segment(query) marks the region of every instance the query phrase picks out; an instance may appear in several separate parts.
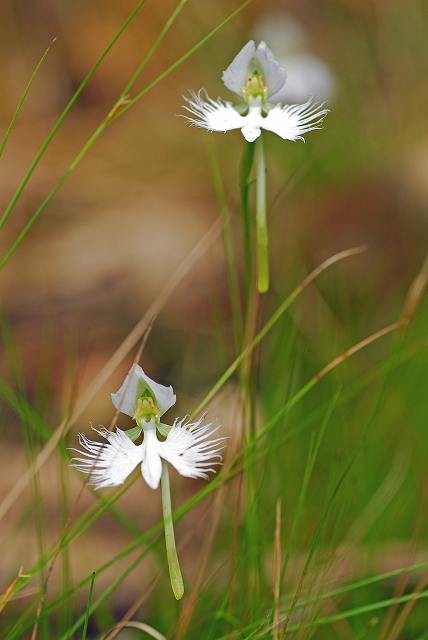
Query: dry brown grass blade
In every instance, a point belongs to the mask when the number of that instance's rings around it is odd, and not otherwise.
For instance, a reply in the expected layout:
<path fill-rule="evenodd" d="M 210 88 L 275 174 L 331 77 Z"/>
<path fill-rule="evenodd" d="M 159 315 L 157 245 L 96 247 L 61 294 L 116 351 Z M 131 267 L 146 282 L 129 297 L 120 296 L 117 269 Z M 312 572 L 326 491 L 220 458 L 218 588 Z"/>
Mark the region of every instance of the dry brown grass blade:
<path fill-rule="evenodd" d="M 412 612 L 417 602 L 418 602 L 416 598 L 413 600 L 408 601 L 402 610 L 400 614 L 396 620 L 394 625 L 391 630 L 388 634 L 388 640 L 398 640 L 406 624 L 408 619 Z M 428 572 L 425 572 L 421 577 L 413 593 L 417 596 L 425 590 L 428 585 Z"/>
<path fill-rule="evenodd" d="M 151 626 L 141 622 L 135 621 L 129 621 L 122 625 L 121 625 L 120 629 L 128 628 L 132 628 L 137 629 L 142 631 L 156 640 L 167 640 L 166 636 L 165 636 L 159 632 Z"/>
<path fill-rule="evenodd" d="M 384 618 L 379 634 L 378 640 L 389 640 L 391 635 L 395 630 L 397 625 L 402 619 L 402 614 L 410 615 L 414 604 L 410 601 L 401 611 L 401 614 L 397 613 L 399 610 L 399 605 L 395 604 L 389 607 Z M 427 500 L 428 495 L 423 487 L 422 497 L 419 507 L 416 523 L 410 543 L 409 551 L 413 557 L 412 558 L 413 564 L 418 556 L 418 541 L 420 540 L 423 529 L 425 525 Z M 409 586 L 409 575 L 404 574 L 399 577 L 393 593 L 393 597 L 398 599 L 405 594 Z M 415 590 L 417 592 L 421 583 L 423 583 L 428 574 L 424 571 L 421 575 Z"/>
<path fill-rule="evenodd" d="M 122 629 L 131 624 L 136 624 L 131 619 L 138 611 L 153 591 L 160 579 L 161 574 L 158 574 L 147 589 L 143 592 L 129 608 L 120 621 L 111 629 L 101 636 L 101 640 L 114 640 L 118 637 L 122 630 Z M 137 623 L 141 625 L 145 623 Z"/>
<path fill-rule="evenodd" d="M 428 282 L 428 254 L 427 254 L 420 270 L 410 285 L 407 296 L 405 301 L 401 318 L 404 328 L 410 323 L 415 313 L 427 286 Z"/>
<path fill-rule="evenodd" d="M 428 282 L 428 254 L 427 254 L 420 270 L 410 285 L 401 314 L 402 334 L 404 333 L 414 316 L 424 293 Z M 389 634 L 394 632 L 397 627 L 400 634 L 400 621 L 403 614 L 408 611 L 409 615 L 413 607 L 412 601 L 403 609 L 402 613 L 397 619 L 392 629 L 391 628 L 397 607 L 396 605 L 390 607 L 387 612 L 379 635 L 379 640 L 385 640 L 389 638 Z M 395 592 L 395 597 L 402 596 L 407 586 L 408 576 L 403 575 L 398 582 Z M 421 525 L 421 518 L 419 518 L 419 529 Z"/>
<path fill-rule="evenodd" d="M 399 321 L 391 324 L 372 334 L 358 343 L 357 343 L 338 356 L 316 374 L 313 379 L 318 381 L 326 375 L 340 364 L 353 355 L 373 342 L 386 335 L 398 329 L 403 326 L 403 322 Z"/>
<path fill-rule="evenodd" d="M 176 288 L 197 262 L 208 249 L 218 238 L 221 232 L 221 221 L 216 221 L 187 256 L 164 286 L 162 290 L 146 312 L 106 363 L 88 389 L 83 393 L 70 417 L 65 418 L 60 424 L 50 439 L 37 456 L 34 463 L 22 476 L 0 503 L 0 520 L 5 516 L 24 490 L 28 483 L 37 471 L 45 464 L 73 423 L 78 419 L 97 393 L 108 380 L 115 370 L 138 342 L 153 320 L 160 312 Z"/>
<path fill-rule="evenodd" d="M 269 332 L 284 312 L 317 277 L 334 265 L 344 260 L 361 254 L 366 251 L 366 246 L 362 245 L 341 251 L 331 256 L 325 260 L 306 276 L 301 282 L 287 297 L 271 316 L 262 329 L 247 346 L 245 346 L 241 352 L 235 359 L 221 377 L 210 390 L 202 401 L 193 411 L 191 415 L 194 416 L 202 411 L 209 403 L 222 387 L 225 381 L 229 379 L 239 366 L 263 339 Z"/>
<path fill-rule="evenodd" d="M 4 609 L 10 600 L 11 600 L 14 593 L 15 586 L 19 583 L 22 577 L 24 577 L 23 572 L 23 568 L 21 567 L 16 578 L 15 577 L 0 597 L 0 614 Z"/>

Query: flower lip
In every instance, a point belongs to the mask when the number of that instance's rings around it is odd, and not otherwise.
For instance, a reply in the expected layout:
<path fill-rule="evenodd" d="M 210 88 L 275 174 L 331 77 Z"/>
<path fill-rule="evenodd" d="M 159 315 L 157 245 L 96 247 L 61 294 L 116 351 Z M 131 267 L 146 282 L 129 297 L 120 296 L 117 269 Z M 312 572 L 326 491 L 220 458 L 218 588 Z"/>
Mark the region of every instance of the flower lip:
<path fill-rule="evenodd" d="M 110 394 L 113 404 L 117 410 L 129 416 L 133 417 L 135 413 L 138 400 L 145 391 L 149 391 L 159 410 L 159 416 L 161 416 L 176 403 L 176 398 L 172 386 L 167 387 L 156 382 L 147 376 L 140 365 L 134 363 L 121 386 L 117 392 Z"/>
<path fill-rule="evenodd" d="M 89 482 L 96 488 L 113 487 L 123 484 L 139 463 L 143 478 L 152 489 L 157 489 L 161 475 L 161 458 L 172 465 L 181 476 L 208 479 L 208 474 L 215 471 L 215 467 L 221 464 L 222 457 L 220 453 L 224 446 L 227 437 L 217 435 L 219 427 L 205 422 L 203 416 L 193 422 L 187 417 L 175 420 L 165 439 L 161 441 L 157 437 L 157 428 L 153 420 L 144 424 L 144 441 L 137 446 L 120 428 L 111 433 L 106 428 L 94 429 L 107 443 L 92 441 L 83 434 L 79 434 L 80 449 L 71 449 L 79 455 L 72 459 L 72 466 L 89 477 Z"/>

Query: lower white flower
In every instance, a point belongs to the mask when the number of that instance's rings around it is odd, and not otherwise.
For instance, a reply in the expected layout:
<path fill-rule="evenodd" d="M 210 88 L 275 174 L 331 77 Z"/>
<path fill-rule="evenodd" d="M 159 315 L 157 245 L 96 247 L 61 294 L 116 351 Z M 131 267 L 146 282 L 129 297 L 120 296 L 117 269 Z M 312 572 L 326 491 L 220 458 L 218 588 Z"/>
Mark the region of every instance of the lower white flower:
<path fill-rule="evenodd" d="M 167 463 L 171 464 L 181 475 L 192 478 L 208 478 L 208 474 L 215 471 L 215 466 L 221 464 L 221 451 L 226 437 L 214 436 L 220 428 L 204 422 L 202 417 L 193 422 L 188 418 L 176 419 L 171 427 L 160 420 L 176 401 L 176 396 L 171 386 L 167 387 L 152 380 L 138 364 L 134 363 L 117 392 L 110 395 L 116 410 L 133 418 L 137 425 L 126 431 L 117 428 L 113 433 L 104 428 L 94 429 L 106 442 L 93 441 L 79 433 L 80 449 L 71 449 L 79 454 L 70 461 L 73 467 L 89 476 L 89 482 L 97 489 L 122 485 L 139 464 L 143 478 L 152 489 L 158 489 L 160 482 L 167 558 L 172 589 L 176 599 L 180 600 L 185 592 L 175 544 L 168 467 Z M 144 439 L 141 444 L 133 444 L 142 434 Z"/>
<path fill-rule="evenodd" d="M 253 142 L 261 135 L 261 128 L 270 131 L 287 140 L 304 140 L 303 135 L 308 132 L 321 128 L 324 118 L 329 111 L 320 104 L 314 103 L 310 100 L 300 105 L 283 105 L 277 104 L 265 112 L 260 99 L 256 98 L 250 102 L 247 112 L 242 116 L 231 103 L 220 99 L 214 100 L 208 97 L 204 91 L 198 93 L 192 93 L 190 98 L 185 97 L 187 105 L 184 107 L 192 116 L 184 116 L 192 125 L 216 132 L 224 132 L 235 129 L 240 129 L 245 139 L 249 142 Z"/>
<path fill-rule="evenodd" d="M 158 488 L 162 471 L 162 459 L 166 460 L 183 476 L 193 478 L 208 478 L 208 472 L 215 472 L 214 466 L 222 463 L 220 453 L 225 437 L 211 438 L 218 431 L 219 427 L 213 427 L 211 423 L 203 424 L 203 418 L 193 422 L 186 418 L 179 420 L 175 420 L 165 440 L 158 440 L 155 420 L 143 421 L 144 441 L 136 446 L 121 428 L 112 433 L 104 428 L 96 431 L 107 440 L 107 444 L 91 440 L 79 433 L 79 441 L 83 450 L 73 449 L 80 455 L 72 459 L 72 466 L 84 473 L 88 474 L 90 483 L 96 488 L 112 487 L 122 485 L 139 463 L 143 477 L 152 490 Z"/>

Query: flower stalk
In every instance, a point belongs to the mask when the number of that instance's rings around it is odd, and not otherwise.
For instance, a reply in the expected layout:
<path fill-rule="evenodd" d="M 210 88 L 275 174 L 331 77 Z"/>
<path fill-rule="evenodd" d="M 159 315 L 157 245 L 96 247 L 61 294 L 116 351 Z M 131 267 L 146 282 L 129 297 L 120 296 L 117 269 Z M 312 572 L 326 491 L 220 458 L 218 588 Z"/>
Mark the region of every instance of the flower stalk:
<path fill-rule="evenodd" d="M 164 460 L 162 463 L 161 488 L 164 528 L 167 559 L 172 590 L 176 599 L 179 600 L 184 596 L 184 585 L 176 549 L 175 538 L 173 523 L 170 491 L 169 474 L 167 465 Z"/>
<path fill-rule="evenodd" d="M 261 135 L 255 143 L 256 187 L 256 230 L 257 252 L 257 285 L 259 293 L 264 293 L 268 291 L 269 287 L 269 256 L 268 241 L 267 218 L 266 174 L 266 166 L 263 139 Z"/>
<path fill-rule="evenodd" d="M 254 144 L 246 142 L 240 168 L 240 180 L 241 202 L 243 233 L 244 252 L 246 281 L 246 290 L 248 295 L 251 287 L 253 266 L 252 245 L 250 196 L 251 175 L 254 158 Z"/>

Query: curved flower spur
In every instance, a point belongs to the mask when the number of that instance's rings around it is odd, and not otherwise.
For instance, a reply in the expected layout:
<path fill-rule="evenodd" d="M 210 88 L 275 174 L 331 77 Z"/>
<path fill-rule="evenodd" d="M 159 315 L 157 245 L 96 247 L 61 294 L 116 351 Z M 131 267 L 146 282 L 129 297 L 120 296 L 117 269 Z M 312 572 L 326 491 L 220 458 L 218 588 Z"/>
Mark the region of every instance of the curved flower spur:
<path fill-rule="evenodd" d="M 89 476 L 89 481 L 96 489 L 121 485 L 140 463 L 143 478 L 152 489 L 157 489 L 161 481 L 166 545 L 171 582 L 175 597 L 179 600 L 185 592 L 175 546 L 167 463 L 171 464 L 182 476 L 208 479 L 208 472 L 215 472 L 214 466 L 222 463 L 220 452 L 226 437 L 212 437 L 219 430 L 210 423 L 205 424 L 202 417 L 193 422 L 188 418 L 176 419 L 170 427 L 159 419 L 176 403 L 176 397 L 171 386 L 167 387 L 157 383 L 147 376 L 139 365 L 134 363 L 119 390 L 111 395 L 113 404 L 118 411 L 132 417 L 137 424 L 134 428 L 124 431 L 118 428 L 113 433 L 104 428 L 95 429 L 108 443 L 93 441 L 79 433 L 79 440 L 82 450 L 74 449 L 79 455 L 72 459 L 72 466 Z M 133 444 L 142 434 L 143 438 L 142 444 Z M 160 441 L 158 434 L 165 439 Z"/>
<path fill-rule="evenodd" d="M 186 102 L 185 108 L 190 115 L 183 116 L 193 125 L 215 132 L 224 132 L 239 128 L 248 144 L 257 140 L 256 151 L 256 202 L 258 281 L 258 288 L 261 293 L 269 289 L 268 243 L 266 215 L 265 161 L 261 134 L 263 129 L 270 131 L 286 140 L 304 140 L 304 134 L 321 128 L 323 120 L 329 110 L 309 100 L 303 104 L 284 105 L 286 78 L 286 70 L 277 60 L 264 42 L 257 45 L 251 39 L 241 50 L 223 73 L 222 78 L 224 85 L 241 98 L 241 103 L 235 106 L 230 102 L 219 99 L 213 100 L 202 90 L 184 98 Z M 249 153 L 250 159 L 248 173 L 252 170 L 252 149 Z M 246 246 L 246 256 L 251 255 Z"/>

